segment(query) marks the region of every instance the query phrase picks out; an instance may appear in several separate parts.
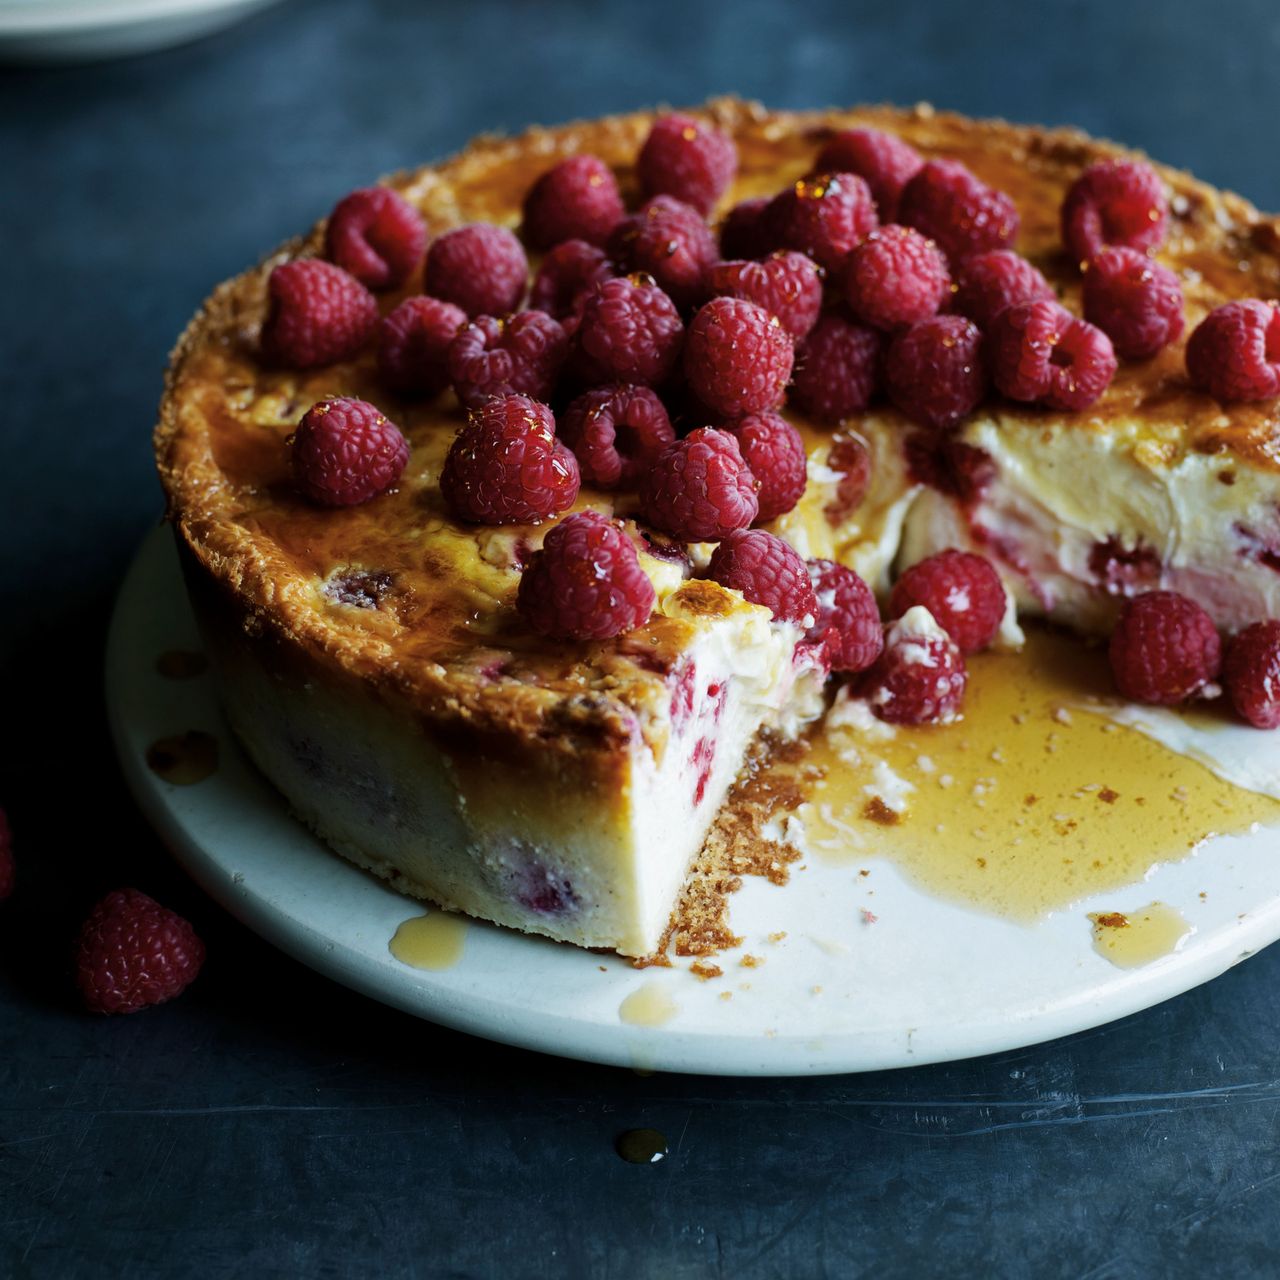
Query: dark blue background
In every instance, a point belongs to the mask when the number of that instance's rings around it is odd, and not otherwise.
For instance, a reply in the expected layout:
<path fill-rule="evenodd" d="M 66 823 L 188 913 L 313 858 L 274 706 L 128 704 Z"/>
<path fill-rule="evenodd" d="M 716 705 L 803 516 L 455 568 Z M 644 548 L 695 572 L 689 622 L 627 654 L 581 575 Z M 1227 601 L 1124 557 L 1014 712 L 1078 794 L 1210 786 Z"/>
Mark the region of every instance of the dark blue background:
<path fill-rule="evenodd" d="M 4 378 L 0 407 L 1 799 L 11 811 L 22 861 L 21 894 L 0 911 L 0 1275 L 814 1276 L 1274 1276 L 1280 1269 L 1278 949 L 1159 1009 L 1060 1043 L 964 1064 L 835 1079 L 747 1082 L 636 1075 L 530 1056 L 447 1033 L 359 999 L 278 956 L 206 902 L 171 868 L 124 793 L 103 730 L 99 669 L 107 606 L 133 547 L 160 510 L 148 439 L 168 346 L 210 286 L 324 213 L 349 187 L 460 148 L 473 133 L 733 91 L 782 107 L 919 98 L 968 112 L 1087 127 L 1279 208 L 1280 12 L 1272 1 L 1014 4 L 609 2 L 339 3 L 294 1 L 211 40 L 167 53 L 95 67 L 0 71 L 0 317 Z M 119 882 L 135 882 L 190 914 L 210 944 L 206 974 L 179 1003 L 124 1020 L 94 1020 L 75 1011 L 65 971 L 68 940 L 91 899 Z M 656 1167 L 626 1166 L 611 1151 L 615 1132 L 639 1124 L 664 1129 L 673 1154 Z"/>

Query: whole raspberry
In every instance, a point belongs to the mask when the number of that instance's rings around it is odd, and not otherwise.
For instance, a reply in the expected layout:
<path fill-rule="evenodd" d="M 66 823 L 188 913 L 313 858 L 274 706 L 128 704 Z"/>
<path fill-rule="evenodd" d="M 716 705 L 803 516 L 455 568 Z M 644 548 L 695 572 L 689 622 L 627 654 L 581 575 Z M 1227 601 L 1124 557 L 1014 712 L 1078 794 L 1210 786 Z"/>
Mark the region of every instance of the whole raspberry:
<path fill-rule="evenodd" d="M 723 428 L 736 438 L 745 462 L 758 482 L 758 521 L 768 522 L 792 510 L 803 496 L 807 479 L 807 458 L 803 440 L 796 428 L 775 412 L 765 411 L 725 423 Z"/>
<path fill-rule="evenodd" d="M 188 921 L 134 888 L 113 891 L 95 905 L 79 931 L 75 957 L 76 982 L 85 1004 L 92 1013 L 125 1014 L 174 999 L 197 977 L 205 958 L 205 946 Z"/>
<path fill-rule="evenodd" d="M 647 273 L 681 308 L 696 305 L 706 294 L 706 276 L 718 255 L 715 238 L 699 212 L 671 196 L 659 195 L 649 200 L 634 214 L 618 223 L 608 241 L 609 255 L 627 271 Z"/>
<path fill-rule="evenodd" d="M 889 224 L 874 232 L 849 255 L 843 277 L 846 300 L 857 320 L 874 328 L 891 331 L 922 321 L 936 314 L 950 289 L 950 279 L 945 258 L 934 242 L 912 228 Z"/>
<path fill-rule="evenodd" d="M 881 654 L 884 642 L 884 632 L 876 599 L 867 583 L 853 570 L 829 560 L 809 559 L 807 565 L 817 604 L 816 621 L 806 637 L 812 643 L 825 638 L 832 671 L 859 672 L 871 666 Z"/>
<path fill-rule="evenodd" d="M 427 238 L 427 228 L 422 216 L 402 195 L 387 187 L 378 186 L 353 191 L 339 202 L 330 215 L 325 232 L 325 256 L 371 289 L 394 288 L 405 282 L 421 261 Z"/>
<path fill-rule="evenodd" d="M 1076 317 L 1052 300 L 1019 303 L 1004 310 L 990 326 L 987 345 L 993 380 L 998 390 L 1010 399 L 1043 404 L 1060 410 L 1079 411 L 1089 407 L 1103 394 L 1115 374 L 1117 363 L 1110 339 L 1100 329 Z"/>
<path fill-rule="evenodd" d="M 727 588 L 739 590 L 747 601 L 769 607 L 776 621 L 790 622 L 808 628 L 817 614 L 818 606 L 805 562 L 786 541 L 764 530 L 754 529 L 730 533 L 722 539 L 710 558 L 708 576 Z"/>
<path fill-rule="evenodd" d="M 985 396 L 988 384 L 981 331 L 972 321 L 957 315 L 941 315 L 925 320 L 896 335 L 890 344 L 884 366 L 885 387 L 892 403 L 915 423 L 938 430 L 949 430 L 975 409 Z"/>
<path fill-rule="evenodd" d="M 793 249 L 808 255 L 833 275 L 840 270 L 846 256 L 880 224 L 869 188 L 863 179 L 851 173 L 834 172 L 801 179 L 773 198 L 766 212 L 768 232 L 776 247 Z"/>
<path fill-rule="evenodd" d="M 745 462 L 735 438 L 727 432 L 709 428 L 699 428 L 671 444 L 640 479 L 639 495 L 644 518 L 659 530 L 687 542 L 719 540 L 737 530 L 746 528 L 756 519 L 758 508 L 755 479 Z"/>
<path fill-rule="evenodd" d="M 1074 181 L 1064 200 L 1061 211 L 1062 240 L 1073 257 L 1083 266 L 1107 246 L 1127 247 L 1145 252 L 1157 248 L 1165 237 L 1167 221 L 1167 202 L 1163 184 L 1157 173 L 1146 163 L 1128 160 L 1107 160 L 1093 163 Z"/>
<path fill-rule="evenodd" d="M 16 877 L 16 870 L 12 847 L 12 835 L 10 825 L 5 811 L 0 807 L 0 903 L 11 896 L 13 891 Z"/>
<path fill-rule="evenodd" d="M 883 340 L 878 332 L 857 324 L 833 311 L 823 315 L 796 352 L 791 400 L 808 415 L 820 421 L 834 423 L 866 409 L 877 389 Z"/>
<path fill-rule="evenodd" d="M 371 292 L 343 269 L 315 258 L 282 263 L 272 270 L 268 280 L 268 308 L 261 335 L 262 354 L 270 363 L 303 370 L 336 363 L 354 357 L 373 334 L 378 322 L 378 305 Z"/>
<path fill-rule="evenodd" d="M 888 614 L 890 618 L 900 617 L 914 606 L 923 605 L 964 653 L 982 650 L 992 643 L 999 631 L 1006 607 L 1005 589 L 994 567 L 982 556 L 953 549 L 948 549 L 918 562 L 905 570 L 894 585 L 889 599 Z"/>
<path fill-rule="evenodd" d="M 733 297 L 755 303 L 779 319 L 794 341 L 799 342 L 809 333 L 817 321 L 822 306 L 822 271 L 809 257 L 793 251 L 779 251 L 762 261 L 732 260 L 716 263 L 709 272 L 709 284 L 712 294 Z"/>
<path fill-rule="evenodd" d="M 448 349 L 460 327 L 467 322 L 466 313 L 450 303 L 420 295 L 406 299 L 385 317 L 380 324 L 378 343 L 378 364 L 381 380 L 395 392 L 405 397 L 432 398 L 449 384 Z"/>
<path fill-rule="evenodd" d="M 1040 271 L 1026 259 L 1010 250 L 993 250 L 966 259 L 958 269 L 952 304 L 954 311 L 966 316 L 985 330 L 1004 309 L 1021 302 L 1057 299 L 1054 291 Z"/>
<path fill-rule="evenodd" d="M 309 500 L 325 506 L 343 506 L 361 504 L 384 492 L 400 478 L 409 456 L 409 445 L 399 428 L 372 405 L 356 398 L 334 397 L 312 405 L 288 440 L 292 471 L 296 486 Z"/>
<path fill-rule="evenodd" d="M 794 353 L 793 344 L 781 322 L 755 303 L 719 296 L 700 308 L 690 325 L 684 351 L 684 372 L 694 394 L 713 412 L 728 417 L 766 411 L 780 403 L 791 375 Z"/>
<path fill-rule="evenodd" d="M 1186 366 L 1192 385 L 1226 403 L 1261 400 L 1280 394 L 1280 309 L 1273 303 L 1249 299 L 1227 303 L 1215 309 L 1198 324 L 1188 340 L 1186 348 Z"/>
<path fill-rule="evenodd" d="M 837 474 L 835 493 L 824 510 L 828 522 L 834 526 L 841 524 L 860 506 L 866 495 L 870 485 L 872 465 L 870 452 L 864 440 L 859 436 L 838 434 L 833 437 L 826 462 L 827 469 Z"/>
<path fill-rule="evenodd" d="M 774 248 L 768 225 L 767 210 L 770 200 L 766 197 L 757 197 L 740 202 L 731 209 L 721 224 L 719 232 L 721 256 L 726 259 L 751 259 L 763 257 Z"/>
<path fill-rule="evenodd" d="M 547 406 L 520 394 L 492 398 L 471 414 L 467 424 L 450 445 L 439 483 L 447 505 L 459 519 L 473 523 L 498 525 L 542 522 L 568 509 L 576 499 L 580 485 L 578 462 L 568 448 L 556 438 L 554 417 Z"/>
<path fill-rule="evenodd" d="M 1280 621 L 1270 620 L 1249 625 L 1228 642 L 1222 668 L 1223 682 L 1228 696 L 1238 715 L 1255 727 L 1268 730 L 1280 727 Z"/>
<path fill-rule="evenodd" d="M 901 193 L 907 182 L 920 170 L 924 162 L 917 152 L 897 136 L 869 128 L 860 128 L 838 132 L 824 145 L 815 162 L 815 170 L 829 172 L 850 172 L 863 178 L 868 184 L 882 223 L 896 222 Z"/>
<path fill-rule="evenodd" d="M 546 535 L 542 549 L 534 553 L 520 579 L 516 604 L 521 616 L 534 632 L 557 640 L 604 640 L 643 625 L 652 614 L 656 596 L 651 581 L 640 566 L 636 548 L 619 525 L 594 510 L 569 515 Z"/>
<path fill-rule="evenodd" d="M 614 174 L 604 162 L 594 155 L 582 154 L 566 158 L 538 178 L 524 197 L 522 230 L 525 240 L 534 251 L 546 250 L 565 241 L 575 239 L 602 246 L 614 226 L 624 215 L 625 209 Z"/>
<path fill-rule="evenodd" d="M 588 381 L 658 385 L 669 377 L 679 356 L 684 336 L 684 325 L 672 300 L 647 277 L 606 279 L 587 296 L 575 335 L 578 372 Z"/>
<path fill-rule="evenodd" d="M 1153 355 L 1181 335 L 1183 327 L 1183 296 L 1180 282 L 1175 274 L 1136 249 L 1122 248 L 1104 248 L 1088 263 L 1083 286 L 1083 311 L 1085 318 L 1108 334 L 1118 357 L 1140 361 Z"/>
<path fill-rule="evenodd" d="M 858 686 L 877 718 L 893 724 L 949 723 L 957 717 L 967 684 L 967 671 L 961 651 L 924 608 L 916 606 L 886 628 L 884 648 L 879 658 L 866 672 Z"/>
<path fill-rule="evenodd" d="M 506 315 L 517 308 L 527 288 L 528 266 L 524 250 L 516 236 L 506 228 L 484 223 L 476 223 L 454 229 L 438 237 L 428 249 L 424 274 L 424 292 L 456 304 L 469 315 Z"/>
<path fill-rule="evenodd" d="M 674 197 L 706 216 L 730 185 L 737 171 L 737 151 L 732 139 L 720 130 L 686 115 L 674 114 L 657 119 L 640 152 L 637 162 L 637 173 L 644 195 L 666 194 Z"/>
<path fill-rule="evenodd" d="M 1019 215 L 1013 202 L 1006 194 L 986 185 L 963 164 L 953 160 L 931 160 L 911 179 L 903 190 L 899 207 L 899 220 L 931 237 L 956 266 L 972 255 L 1004 247 L 1015 239 L 1019 225 Z"/>
<path fill-rule="evenodd" d="M 493 395 L 522 394 L 543 402 L 550 399 L 568 352 L 568 339 L 560 323 L 541 311 L 522 311 L 504 320 L 481 315 L 458 331 L 448 351 L 448 366 L 451 381 L 459 400 L 469 408 L 477 408 Z"/>
<path fill-rule="evenodd" d="M 562 322 L 579 312 L 586 296 L 594 286 L 614 276 L 616 272 L 603 250 L 582 240 L 563 241 L 545 254 L 535 276 L 528 304 L 533 309 L 544 311 Z"/>
<path fill-rule="evenodd" d="M 1221 655 L 1220 639 L 1210 616 L 1198 604 L 1173 591 L 1153 591 L 1132 598 L 1125 602 L 1110 640 L 1109 659 L 1116 685 L 1123 697 L 1146 703 L 1172 705 L 1185 701 L 1219 674 Z"/>
<path fill-rule="evenodd" d="M 648 387 L 617 385 L 589 391 L 571 403 L 558 422 L 561 436 L 577 456 L 584 483 L 606 490 L 634 488 L 640 476 L 676 438 L 663 402 Z"/>

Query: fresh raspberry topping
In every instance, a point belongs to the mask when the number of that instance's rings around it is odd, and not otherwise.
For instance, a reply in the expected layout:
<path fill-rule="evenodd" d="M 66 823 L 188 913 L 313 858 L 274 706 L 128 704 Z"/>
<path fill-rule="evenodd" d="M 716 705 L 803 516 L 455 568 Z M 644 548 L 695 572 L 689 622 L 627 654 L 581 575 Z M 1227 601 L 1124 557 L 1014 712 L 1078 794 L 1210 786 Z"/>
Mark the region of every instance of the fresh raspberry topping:
<path fill-rule="evenodd" d="M 506 315 L 518 307 L 527 286 L 528 266 L 524 250 L 516 236 L 508 229 L 484 223 L 476 223 L 457 228 L 437 237 L 428 250 L 424 275 L 424 292 L 454 303 L 470 315 Z"/>
<path fill-rule="evenodd" d="M 1134 248 L 1103 248 L 1088 264 L 1083 285 L 1083 312 L 1086 319 L 1107 333 L 1119 358 L 1138 360 L 1152 356 L 1181 334 L 1184 322 L 1182 288 L 1175 274 Z"/>
<path fill-rule="evenodd" d="M 1215 309 L 1199 323 L 1186 344 L 1186 367 L 1193 385 L 1224 402 L 1235 402 L 1261 400 L 1280 394 L 1280 309 L 1273 303 L 1251 299 L 1227 303 Z"/>
<path fill-rule="evenodd" d="M 325 506 L 343 506 L 361 504 L 383 492 L 398 480 L 409 457 L 409 445 L 399 428 L 370 403 L 354 398 L 340 397 L 319 401 L 305 414 L 289 439 L 292 472 L 298 489 L 312 501 Z"/>
<path fill-rule="evenodd" d="M 963 163 L 952 160 L 930 160 L 904 187 L 899 206 L 899 220 L 935 240 L 954 265 L 973 255 L 1004 247 L 1015 239 L 1019 225 L 1019 215 L 1011 197 L 981 182 Z"/>
<path fill-rule="evenodd" d="M 382 320 L 379 331 L 378 350 L 379 375 L 385 384 L 401 396 L 430 398 L 440 393 L 449 383 L 448 349 L 460 327 L 467 322 L 466 313 L 450 303 L 420 295 L 406 299 Z"/>
<path fill-rule="evenodd" d="M 698 428 L 669 446 L 640 480 L 640 500 L 645 519 L 655 527 L 683 541 L 718 541 L 733 532 L 751 525 L 758 513 L 757 484 L 732 434 L 711 428 Z"/>
<path fill-rule="evenodd" d="M 859 691 L 866 697 L 876 717 L 895 724 L 948 723 L 956 718 L 967 686 L 967 669 L 959 648 L 922 607 L 916 607 L 888 625 L 883 652 L 859 683 Z"/>
<path fill-rule="evenodd" d="M 1109 658 L 1116 685 L 1123 697 L 1146 703 L 1172 705 L 1186 700 L 1219 675 L 1221 648 L 1218 634 L 1207 611 L 1188 598 L 1172 591 L 1153 591 L 1125 601 L 1110 641 Z"/>
<path fill-rule="evenodd" d="M 836 435 L 830 445 L 826 466 L 838 474 L 834 496 L 824 509 L 828 522 L 834 526 L 841 523 L 860 506 L 870 485 L 872 466 L 870 451 L 862 438 L 855 435 Z"/>
<path fill-rule="evenodd" d="M 719 236 L 721 256 L 726 259 L 753 259 L 763 257 L 774 248 L 768 224 L 767 211 L 770 201 L 768 197 L 757 197 L 740 202 L 731 209 L 720 226 Z"/>
<path fill-rule="evenodd" d="M 619 222 L 610 236 L 608 244 L 610 256 L 628 271 L 647 273 L 681 308 L 695 305 L 705 296 L 707 272 L 718 256 L 715 238 L 697 210 L 670 196 L 658 195 L 646 202 L 637 213 Z"/>
<path fill-rule="evenodd" d="M 614 174 L 604 162 L 593 155 L 584 154 L 568 157 L 540 176 L 528 191 L 523 204 L 523 236 L 534 251 L 546 250 L 567 240 L 575 239 L 602 246 L 614 226 L 624 215 L 625 209 Z"/>
<path fill-rule="evenodd" d="M 713 553 L 708 566 L 708 576 L 727 588 L 739 590 L 746 600 L 770 608 L 776 621 L 785 621 L 804 626 L 809 626 L 819 610 L 805 562 L 787 542 L 764 529 L 735 531 L 726 535 Z"/>
<path fill-rule="evenodd" d="M 981 332 L 973 322 L 962 316 L 941 315 L 920 322 L 895 336 L 889 347 L 884 369 L 886 388 L 891 402 L 915 423 L 939 430 L 950 429 L 968 415 L 983 399 L 988 383 Z"/>
<path fill-rule="evenodd" d="M 843 278 L 846 298 L 856 318 L 872 327 L 890 331 L 925 320 L 937 313 L 951 286 L 946 260 L 936 244 L 914 229 L 894 224 L 879 228 L 849 255 Z"/>
<path fill-rule="evenodd" d="M 451 444 L 440 479 L 441 491 L 450 509 L 461 520 L 483 524 L 539 523 L 568 509 L 576 499 L 581 482 L 577 458 L 556 438 L 554 416 L 547 406 L 521 394 L 492 398 L 471 414 L 468 422 Z"/>
<path fill-rule="evenodd" d="M 370 338 L 378 322 L 378 306 L 371 292 L 343 269 L 315 258 L 282 263 L 273 269 L 268 280 L 268 311 L 262 327 L 261 344 L 264 357 L 273 364 L 300 369 L 329 365 L 355 356 Z"/>
<path fill-rule="evenodd" d="M 780 404 L 791 375 L 794 356 L 793 344 L 781 322 L 756 303 L 720 296 L 703 305 L 691 322 L 684 352 L 684 370 L 692 392 L 715 413 L 728 417 L 762 412 Z"/>
<path fill-rule="evenodd" d="M 541 550 L 534 553 L 522 576 L 517 595 L 518 612 L 535 633 L 556 639 L 604 640 L 643 625 L 651 615 L 656 600 L 653 585 L 641 567 L 635 546 L 619 525 L 593 510 L 570 515 L 548 532 Z"/>
<path fill-rule="evenodd" d="M 647 277 L 608 279 L 587 296 L 575 335 L 580 373 L 587 381 L 635 383 L 655 386 L 665 381 L 674 367 L 683 343 L 684 325 L 672 300 Z"/>
<path fill-rule="evenodd" d="M 1225 689 L 1237 713 L 1250 724 L 1261 729 L 1280 728 L 1280 621 L 1266 620 L 1246 627 L 1228 642 L 1224 658 L 1222 672 Z"/>
<path fill-rule="evenodd" d="M 175 998 L 197 977 L 205 958 L 205 946 L 188 921 L 136 889 L 114 890 L 94 906 L 79 932 L 74 963 L 77 985 L 89 1011 L 106 1014 L 126 1014 Z"/>
<path fill-rule="evenodd" d="M 993 250 L 966 259 L 959 267 L 952 305 L 955 311 L 970 318 L 985 330 L 1003 310 L 1022 301 L 1057 300 L 1054 291 L 1040 271 L 1026 259 L 1010 250 Z"/>
<path fill-rule="evenodd" d="M 830 273 L 838 272 L 848 254 L 880 224 L 867 182 L 853 173 L 835 172 L 802 179 L 772 198 L 766 213 L 769 234 L 777 247 L 794 249 L 810 256 Z"/>
<path fill-rule="evenodd" d="M 673 114 L 657 119 L 639 154 L 636 171 L 645 196 L 660 194 L 673 196 L 706 216 L 733 180 L 737 170 L 737 152 L 733 141 L 720 130 L 686 115 Z"/>
<path fill-rule="evenodd" d="M 859 672 L 871 666 L 883 650 L 884 632 L 876 599 L 867 583 L 853 570 L 829 560 L 809 559 L 807 565 L 817 604 L 816 621 L 805 638 L 811 643 L 825 640 L 832 671 Z"/>
<path fill-rule="evenodd" d="M 561 436 L 578 458 L 583 482 L 601 489 L 633 489 L 639 477 L 676 438 L 663 402 L 647 387 L 621 385 L 588 391 L 573 402 L 561 417 L 559 427 Z"/>
<path fill-rule="evenodd" d="M 529 302 L 530 308 L 543 311 L 562 321 L 574 314 L 574 328 L 586 296 L 594 286 L 614 276 L 616 271 L 603 250 L 582 240 L 565 240 L 548 251 L 541 261 L 532 286 Z"/>
<path fill-rule="evenodd" d="M 911 479 L 954 497 L 967 506 L 977 503 L 998 474 L 997 464 L 985 450 L 966 444 L 947 433 L 929 430 L 912 432 L 905 441 L 903 447 Z"/>
<path fill-rule="evenodd" d="M 823 422 L 836 422 L 866 409 L 878 385 L 882 338 L 878 332 L 857 324 L 837 313 L 826 313 L 797 350 L 791 398 L 805 413 Z"/>
<path fill-rule="evenodd" d="M 987 344 L 993 379 L 998 390 L 1013 400 L 1040 403 L 1059 410 L 1078 411 L 1087 408 L 1099 398 L 1110 383 L 1118 364 L 1109 338 L 1100 329 L 1076 317 L 1052 300 L 1018 303 L 1004 310 L 991 325 Z"/>
<path fill-rule="evenodd" d="M 896 222 L 901 193 L 906 184 L 922 167 L 923 161 L 917 152 L 897 136 L 872 129 L 852 129 L 837 133 L 824 145 L 815 162 L 815 170 L 829 172 L 849 172 L 862 177 L 868 184 L 882 223 Z"/>
<path fill-rule="evenodd" d="M 449 375 L 459 400 L 468 408 L 475 408 L 494 395 L 522 394 L 541 401 L 549 400 L 568 352 L 568 339 L 561 324 L 541 311 L 523 311 L 504 320 L 482 315 L 458 331 L 448 351 Z"/>
<path fill-rule="evenodd" d="M 713 294 L 732 297 L 755 303 L 779 319 L 794 341 L 799 342 L 809 333 L 817 321 L 822 306 L 822 271 L 808 256 L 792 251 L 779 251 L 762 261 L 732 260 L 717 263 L 710 269 L 709 286 Z"/>
<path fill-rule="evenodd" d="M 1145 252 L 1155 249 L 1164 239 L 1167 221 L 1167 202 L 1163 184 L 1155 171 L 1145 163 L 1127 160 L 1108 160 L 1093 163 L 1077 178 L 1065 197 L 1061 212 L 1062 238 L 1070 253 L 1081 264 L 1087 263 L 1108 245 L 1126 247 Z"/>
<path fill-rule="evenodd" d="M 923 605 L 964 653 L 975 652 L 989 646 L 998 634 L 1006 606 L 1006 594 L 997 572 L 988 560 L 982 556 L 948 548 L 909 567 L 897 580 L 890 595 L 888 613 L 891 618 L 898 618 L 915 605 Z"/>
<path fill-rule="evenodd" d="M 758 483 L 758 521 L 767 523 L 793 509 L 804 493 L 807 477 L 807 459 L 803 440 L 796 428 L 775 412 L 767 411 L 749 415 L 725 424 L 724 428 L 737 440 L 743 457 Z"/>
<path fill-rule="evenodd" d="M 392 288 L 404 283 L 421 261 L 427 238 L 426 224 L 417 210 L 402 196 L 390 188 L 378 186 L 354 191 L 341 200 L 331 213 L 326 227 L 325 256 L 371 289 Z"/>
<path fill-rule="evenodd" d="M 16 877 L 16 870 L 12 847 L 12 835 L 10 825 L 5 811 L 0 807 L 0 902 L 10 897 L 13 891 Z"/>

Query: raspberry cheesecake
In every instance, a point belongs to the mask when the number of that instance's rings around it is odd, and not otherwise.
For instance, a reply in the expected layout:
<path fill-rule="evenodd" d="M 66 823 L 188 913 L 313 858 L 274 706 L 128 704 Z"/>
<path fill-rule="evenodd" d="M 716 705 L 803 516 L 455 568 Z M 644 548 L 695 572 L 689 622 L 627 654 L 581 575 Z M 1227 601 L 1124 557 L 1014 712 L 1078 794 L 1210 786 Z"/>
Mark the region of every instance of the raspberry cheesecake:
<path fill-rule="evenodd" d="M 156 435 L 157 459 L 194 606 L 216 663 L 228 718 L 255 763 L 330 846 L 408 894 L 509 927 L 640 957 L 659 947 L 691 862 L 758 736 L 793 737 L 821 714 L 832 674 L 884 722 L 945 722 L 963 714 L 964 653 L 1019 638 L 1014 609 L 1110 639 L 1118 686 L 1128 696 L 1167 703 L 1226 689 L 1240 714 L 1260 727 L 1280 721 L 1280 328 L 1280 232 L 1242 200 L 1083 136 L 890 108 L 790 115 L 724 100 L 692 114 L 637 114 L 475 143 L 454 159 L 346 196 L 322 225 L 213 293 L 174 351 Z"/>

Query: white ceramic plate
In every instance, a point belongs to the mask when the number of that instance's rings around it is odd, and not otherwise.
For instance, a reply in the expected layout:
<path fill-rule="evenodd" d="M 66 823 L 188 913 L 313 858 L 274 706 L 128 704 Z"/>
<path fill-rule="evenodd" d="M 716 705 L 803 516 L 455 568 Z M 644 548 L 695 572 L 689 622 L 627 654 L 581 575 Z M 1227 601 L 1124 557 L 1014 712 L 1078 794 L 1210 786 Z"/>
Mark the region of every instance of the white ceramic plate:
<path fill-rule="evenodd" d="M 927 896 L 884 864 L 874 864 L 870 882 L 811 858 L 784 889 L 751 879 L 732 901 L 732 923 L 747 938 L 741 950 L 718 957 L 725 975 L 703 983 L 684 967 L 638 972 L 623 961 L 471 922 L 460 961 L 441 972 L 411 969 L 391 956 L 387 944 L 400 923 L 424 910 L 330 853 L 291 817 L 281 797 L 245 762 L 221 718 L 209 678 L 167 679 L 155 670 L 160 653 L 200 648 L 167 530 L 157 530 L 144 544 L 121 590 L 109 641 L 106 676 L 109 711 L 122 765 L 139 802 L 175 855 L 210 895 L 275 945 L 333 979 L 413 1014 L 488 1038 L 573 1058 L 641 1068 L 732 1075 L 832 1073 L 911 1065 L 1010 1049 L 1103 1024 L 1197 986 L 1280 936 L 1280 831 L 1217 840 L 1186 862 L 1159 867 L 1142 883 L 1057 913 L 1032 928 L 999 920 Z M 1120 970 L 1092 951 L 1088 910 L 1135 910 L 1156 899 L 1171 904 L 1196 927 L 1178 950 L 1138 970 Z M 217 773 L 195 786 L 170 786 L 147 767 L 144 754 L 153 740 L 194 729 L 216 735 L 221 758 Z M 643 987 L 675 1009 L 663 1026 L 635 1025 L 619 1016 L 623 1001 Z M 746 952 L 764 958 L 762 967 L 741 967 Z M 879 920 L 862 924 L 860 908 L 871 905 Z"/>

